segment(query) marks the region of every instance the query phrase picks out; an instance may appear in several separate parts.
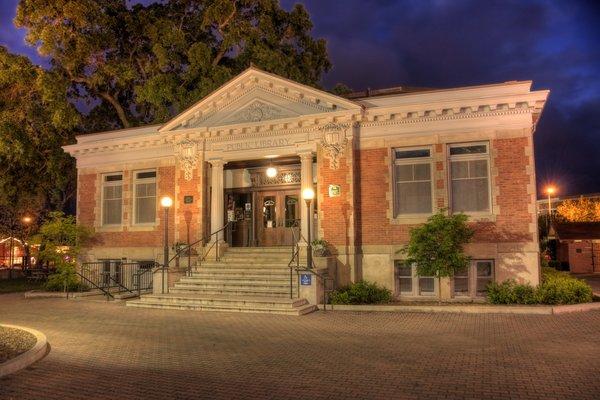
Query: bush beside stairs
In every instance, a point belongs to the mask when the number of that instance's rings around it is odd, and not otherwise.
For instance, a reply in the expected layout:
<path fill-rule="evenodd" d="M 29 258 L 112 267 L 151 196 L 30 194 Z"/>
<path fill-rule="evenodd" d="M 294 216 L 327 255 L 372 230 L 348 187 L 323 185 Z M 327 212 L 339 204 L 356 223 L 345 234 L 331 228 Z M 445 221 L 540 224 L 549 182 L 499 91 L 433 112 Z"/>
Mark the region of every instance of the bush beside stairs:
<path fill-rule="evenodd" d="M 290 278 L 288 264 L 291 256 L 289 247 L 262 247 L 258 248 L 228 248 L 220 261 L 203 261 L 200 266 L 196 266 L 191 276 L 182 277 L 166 294 L 154 294 L 142 295 L 139 299 L 126 302 L 127 306 L 138 307 L 168 309 L 265 313 L 295 315 L 303 315 L 316 310 L 316 305 L 310 305 L 307 300 L 298 297 L 295 272 L 294 274 L 292 298 L 290 298 Z"/>

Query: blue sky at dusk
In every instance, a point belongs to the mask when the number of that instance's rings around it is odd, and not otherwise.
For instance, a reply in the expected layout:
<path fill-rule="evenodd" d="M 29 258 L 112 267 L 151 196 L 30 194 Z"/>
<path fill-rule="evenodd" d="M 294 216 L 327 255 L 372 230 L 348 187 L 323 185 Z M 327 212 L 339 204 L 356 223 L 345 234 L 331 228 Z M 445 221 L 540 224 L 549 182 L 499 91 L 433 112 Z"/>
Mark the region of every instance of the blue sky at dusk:
<path fill-rule="evenodd" d="M 512 80 L 533 80 L 535 89 L 551 89 L 550 98 L 535 135 L 538 187 L 549 181 L 556 182 L 563 193 L 574 194 L 600 192 L 600 8 L 591 1 L 408 0 L 404 1 L 380 0 L 282 0 L 282 4 L 287 10 L 297 1 L 306 5 L 314 24 L 314 36 L 326 38 L 333 67 L 321 83 L 328 89 L 339 81 L 356 90 L 404 85 L 440 88 L 501 82 Z M 0 43 L 12 52 L 27 55 L 36 63 L 46 65 L 46 61 L 24 42 L 25 31 L 16 29 L 12 23 L 18 0 L 1 0 L 0 5 Z"/>

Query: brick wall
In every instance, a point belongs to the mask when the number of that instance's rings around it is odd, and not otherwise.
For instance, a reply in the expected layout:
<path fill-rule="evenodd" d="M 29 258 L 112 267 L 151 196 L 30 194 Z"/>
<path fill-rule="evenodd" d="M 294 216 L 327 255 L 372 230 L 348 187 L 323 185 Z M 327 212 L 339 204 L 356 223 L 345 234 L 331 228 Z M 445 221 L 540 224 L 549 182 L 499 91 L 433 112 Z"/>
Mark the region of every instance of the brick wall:
<path fill-rule="evenodd" d="M 476 232 L 473 242 L 530 242 L 534 240 L 534 235 L 531 230 L 535 216 L 531 213 L 534 209 L 529 207 L 534 201 L 535 193 L 529 193 L 529 186 L 532 178 L 529 171 L 533 171 L 533 157 L 527 154 L 532 151 L 530 138 L 521 137 L 508 139 L 496 139 L 491 141 L 492 190 L 494 214 L 489 222 L 478 222 L 473 224 Z M 357 235 L 362 245 L 396 245 L 406 243 L 409 238 L 409 231 L 415 224 L 392 221 L 391 214 L 391 172 L 388 148 L 362 149 L 358 152 L 356 161 L 358 180 L 356 203 L 357 207 Z M 438 144 L 434 146 L 435 158 L 433 165 L 434 193 L 435 204 L 440 208 L 448 206 L 448 193 L 447 162 L 439 160 L 445 158 L 446 145 Z"/>
<path fill-rule="evenodd" d="M 587 239 L 579 242 L 569 241 L 568 244 L 568 260 L 571 273 L 587 273 L 600 272 L 600 243 L 593 243 Z"/>
<path fill-rule="evenodd" d="M 143 246 L 154 247 L 161 247 L 163 242 L 164 223 L 163 210 L 160 206 L 160 197 L 168 195 L 175 199 L 175 166 L 166 166 L 157 168 L 157 215 L 158 225 L 151 227 L 138 227 L 130 225 L 132 205 L 132 171 L 123 171 L 123 226 L 107 229 L 101 227 L 100 212 L 101 207 L 100 200 L 100 174 L 80 174 L 78 178 L 78 191 L 77 214 L 78 222 L 93 228 L 95 231 L 93 247 L 139 247 Z M 170 209 L 169 226 L 169 234 L 170 242 L 174 241 L 175 225 L 175 213 Z"/>
<path fill-rule="evenodd" d="M 353 194 L 351 182 L 353 178 L 352 169 L 352 155 L 350 152 L 351 144 L 348 144 L 345 156 L 340 158 L 339 163 L 339 169 L 334 169 L 330 168 L 331 160 L 324 156 L 323 148 L 319 148 L 317 152 L 318 166 L 317 173 L 319 209 L 319 219 L 321 234 L 320 236 L 336 247 L 339 252 L 343 247 L 354 246 L 355 233 L 353 232 L 354 226 Z M 329 197 L 328 193 L 330 184 L 340 185 L 341 195 L 337 197 Z"/>
<path fill-rule="evenodd" d="M 202 172 L 201 167 L 193 169 L 192 179 L 188 181 L 185 177 L 183 169 L 177 169 L 177 185 L 176 208 L 177 230 L 176 240 L 180 242 L 187 242 L 187 229 L 189 224 L 190 243 L 194 242 L 199 239 L 202 231 L 202 215 L 204 204 L 202 194 Z M 184 202 L 185 196 L 193 196 L 193 202 L 187 204 Z M 202 167 L 202 162 L 198 164 Z"/>

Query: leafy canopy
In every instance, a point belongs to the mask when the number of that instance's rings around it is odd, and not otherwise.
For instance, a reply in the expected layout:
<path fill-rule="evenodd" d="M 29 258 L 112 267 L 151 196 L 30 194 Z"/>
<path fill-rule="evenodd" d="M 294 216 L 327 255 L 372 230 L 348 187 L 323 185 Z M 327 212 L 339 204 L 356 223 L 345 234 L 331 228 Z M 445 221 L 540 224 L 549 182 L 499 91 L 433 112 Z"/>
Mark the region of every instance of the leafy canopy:
<path fill-rule="evenodd" d="M 66 84 L 56 73 L 45 71 L 41 68 L 32 64 L 26 57 L 10 54 L 5 47 L 0 46 L 0 206 L 11 208 L 13 215 L 27 214 L 36 215 L 40 209 L 48 207 L 62 209 L 73 195 L 75 190 L 74 166 L 71 157 L 64 153 L 61 146 L 69 143 L 73 138 L 75 126 L 79 123 L 79 113 L 66 98 Z"/>
<path fill-rule="evenodd" d="M 407 263 L 416 264 L 417 276 L 451 277 L 458 271 L 467 267 L 470 259 L 463 251 L 463 246 L 470 241 L 474 233 L 467 223 L 468 217 L 464 214 L 446 215 L 444 209 L 428 218 L 427 223 L 411 229 L 409 243 L 403 250 L 407 256 Z"/>
<path fill-rule="evenodd" d="M 68 97 L 78 102 L 84 102 L 89 109 L 85 130 L 96 130 L 163 122 L 200 99 L 253 63 L 263 69 L 315 87 L 323 74 L 330 68 L 325 40 L 311 38 L 312 21 L 304 7 L 296 4 L 290 12 L 283 10 L 277 0 L 165 0 L 145 6 L 138 4 L 130 8 L 125 0 L 20 0 L 15 21 L 17 26 L 27 29 L 26 41 L 38 47 L 39 52 L 52 60 L 52 69 L 61 87 L 53 88 L 54 82 L 44 83 L 49 90 L 63 90 L 62 82 L 68 83 Z"/>
<path fill-rule="evenodd" d="M 557 216 L 559 220 L 563 220 L 567 222 L 600 222 L 600 201 L 582 197 L 576 200 L 566 200 L 557 207 Z"/>

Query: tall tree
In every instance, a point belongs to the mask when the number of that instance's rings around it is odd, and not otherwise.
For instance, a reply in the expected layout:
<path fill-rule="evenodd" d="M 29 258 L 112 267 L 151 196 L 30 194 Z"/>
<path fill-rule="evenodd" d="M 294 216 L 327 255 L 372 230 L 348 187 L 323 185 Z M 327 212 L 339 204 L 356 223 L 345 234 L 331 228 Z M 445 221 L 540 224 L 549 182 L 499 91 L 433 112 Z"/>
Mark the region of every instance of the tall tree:
<path fill-rule="evenodd" d="M 311 38 L 312 23 L 306 9 L 298 4 L 289 12 L 281 8 L 277 0 L 168 0 L 130 7 L 125 0 L 20 0 L 15 25 L 28 29 L 27 40 L 52 61 L 52 72 L 68 83 L 68 97 L 86 104 L 90 111 L 87 120 L 87 127 L 99 128 L 124 127 L 155 122 L 163 122 L 209 93 L 252 63 L 263 69 L 315 87 L 322 76 L 330 67 L 324 40 Z"/>
<path fill-rule="evenodd" d="M 582 197 L 575 200 L 566 200 L 557 207 L 557 218 L 560 220 L 570 222 L 600 222 L 600 201 Z"/>
<path fill-rule="evenodd" d="M 75 183 L 73 161 L 60 147 L 72 141 L 74 129 L 79 121 L 79 112 L 66 100 L 66 82 L 54 74 L 32 64 L 26 57 L 10 54 L 4 47 L 0 46 L 0 206 L 9 207 L 16 216 L 27 213 L 36 214 L 43 208 L 54 208 L 63 209 L 74 193 Z"/>

